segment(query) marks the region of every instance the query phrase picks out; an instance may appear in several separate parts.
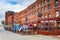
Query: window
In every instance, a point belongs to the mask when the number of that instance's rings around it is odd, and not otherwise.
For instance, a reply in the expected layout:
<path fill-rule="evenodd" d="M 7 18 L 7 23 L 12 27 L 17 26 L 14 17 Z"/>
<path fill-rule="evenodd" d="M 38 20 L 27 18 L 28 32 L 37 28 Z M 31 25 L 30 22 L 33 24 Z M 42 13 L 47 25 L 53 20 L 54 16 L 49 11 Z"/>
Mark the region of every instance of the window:
<path fill-rule="evenodd" d="M 59 26 L 60 28 L 60 24 L 59 22 Z"/>
<path fill-rule="evenodd" d="M 44 30 L 46 29 L 44 29 L 45 25 L 44 24 L 40 25 L 42 26 L 41 29 Z"/>
<path fill-rule="evenodd" d="M 45 18 L 45 15 L 42 17 Z"/>
<path fill-rule="evenodd" d="M 42 6 L 42 0 L 39 4 L 38 2 L 39 7 Z"/>
<path fill-rule="evenodd" d="M 58 29 L 60 29 L 60 22 L 58 25 Z"/>
<path fill-rule="evenodd" d="M 35 12 L 33 12 L 32 15 L 35 15 Z"/>
<path fill-rule="evenodd" d="M 38 12 L 38 17 L 41 17 L 42 16 L 41 12 Z"/>
<path fill-rule="evenodd" d="M 47 18 L 47 17 L 46 13 L 44 17 Z"/>
<path fill-rule="evenodd" d="M 41 11 L 43 11 L 43 8 L 41 8 Z"/>
<path fill-rule="evenodd" d="M 38 24 L 39 30 L 40 28 L 40 26 L 42 25 Z"/>
<path fill-rule="evenodd" d="M 48 8 L 49 11 L 51 8 L 49 3 Z"/>
<path fill-rule="evenodd" d="M 47 1 L 50 2 L 50 0 Z"/>
<path fill-rule="evenodd" d="M 45 16 L 42 16 L 42 20 L 44 17 Z"/>
<path fill-rule="evenodd" d="M 28 21 L 28 17 L 26 15 L 25 21 Z"/>
<path fill-rule="evenodd" d="M 53 26 L 52 27 L 53 23 L 51 21 L 50 26 L 50 31 L 51 31 L 54 29 L 52 28 Z"/>
<path fill-rule="evenodd" d="M 38 11 L 40 12 L 40 8 Z"/>
<path fill-rule="evenodd" d="M 58 7 L 58 0 L 55 1 L 55 6 Z"/>
<path fill-rule="evenodd" d="M 49 18 L 51 18 L 51 14 L 49 12 L 48 17 Z"/>
<path fill-rule="evenodd" d="M 46 11 L 46 6 L 44 6 L 44 11 Z"/>
<path fill-rule="evenodd" d="M 46 25 L 45 28 L 46 31 L 48 31 L 48 23 L 44 24 Z"/>
<path fill-rule="evenodd" d="M 30 22 L 32 22 L 32 19 L 30 19 Z"/>
<path fill-rule="evenodd" d="M 33 9 L 35 9 L 35 6 L 33 6 Z"/>
<path fill-rule="evenodd" d="M 60 16 L 59 15 L 59 11 L 57 9 L 56 11 L 56 17 Z"/>
<path fill-rule="evenodd" d="M 44 0 L 44 4 L 46 4 L 46 0 Z"/>
<path fill-rule="evenodd" d="M 34 19 L 32 19 L 32 22 L 36 22 L 36 20 Z"/>
<path fill-rule="evenodd" d="M 31 10 L 33 10 L 33 7 L 31 7 Z"/>

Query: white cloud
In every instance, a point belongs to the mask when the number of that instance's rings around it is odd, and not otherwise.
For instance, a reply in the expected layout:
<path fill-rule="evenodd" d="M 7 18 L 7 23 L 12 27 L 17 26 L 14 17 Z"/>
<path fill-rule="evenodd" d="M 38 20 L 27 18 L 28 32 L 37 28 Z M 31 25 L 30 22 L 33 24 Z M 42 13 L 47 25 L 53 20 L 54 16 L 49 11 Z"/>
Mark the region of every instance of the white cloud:
<path fill-rule="evenodd" d="M 7 0 L 6 1 L 4 0 L 0 0 L 0 22 L 5 19 L 5 12 L 8 11 L 13 11 L 18 12 L 22 10 L 28 6 L 29 5 L 33 3 L 34 2 L 36 1 L 33 0 L 23 0 L 25 1 L 20 0 L 8 0 L 10 1 L 15 1 L 19 4 L 14 5 L 6 2 Z M 21 1 L 21 3 L 19 2 Z"/>
<path fill-rule="evenodd" d="M 24 0 L 22 1 L 24 2 L 20 3 L 21 0 L 17 0 L 19 1 L 16 0 L 16 1 L 23 6 L 27 6 L 31 4 L 37 0 Z"/>
<path fill-rule="evenodd" d="M 20 8 L 23 7 L 18 4 L 14 5 L 8 4 L 0 3 L 0 21 L 1 21 L 6 18 L 4 18 L 5 16 L 5 12 L 9 10 L 17 12 L 18 11 L 20 11 L 24 8 Z"/>

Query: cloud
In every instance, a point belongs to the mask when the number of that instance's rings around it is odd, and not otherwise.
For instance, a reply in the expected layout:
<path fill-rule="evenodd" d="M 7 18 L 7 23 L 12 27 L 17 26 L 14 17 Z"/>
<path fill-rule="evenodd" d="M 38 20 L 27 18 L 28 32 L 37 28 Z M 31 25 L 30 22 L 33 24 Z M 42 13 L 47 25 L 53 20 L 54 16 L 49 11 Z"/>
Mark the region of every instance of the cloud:
<path fill-rule="evenodd" d="M 18 12 L 22 10 L 23 9 L 25 9 L 20 7 L 23 7 L 18 4 L 14 5 L 10 4 L 0 3 L 0 21 L 4 20 L 5 18 L 5 12 L 9 10 L 12 11 Z"/>
<path fill-rule="evenodd" d="M 6 11 L 15 11 L 15 12 L 19 12 L 24 9 L 28 6 L 37 0 L 0 0 L 0 22 L 1 22 L 2 20 L 5 20 L 5 13 Z M 1 24 L 1 23 L 0 23 Z"/>
<path fill-rule="evenodd" d="M 22 0 L 17 0 L 19 1 L 16 0 L 17 2 L 23 6 L 28 6 L 36 1 L 37 0 L 24 0 L 22 3 Z"/>

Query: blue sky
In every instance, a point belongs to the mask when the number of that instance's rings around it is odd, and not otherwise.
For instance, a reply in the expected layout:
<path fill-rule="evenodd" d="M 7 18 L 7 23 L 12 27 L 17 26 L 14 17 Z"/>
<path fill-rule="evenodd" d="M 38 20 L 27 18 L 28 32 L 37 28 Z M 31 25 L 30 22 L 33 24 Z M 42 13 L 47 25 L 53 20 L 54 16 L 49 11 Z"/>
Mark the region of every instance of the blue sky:
<path fill-rule="evenodd" d="M 37 0 L 0 0 L 0 23 L 1 25 L 1 21 L 4 20 L 5 20 L 5 12 L 8 11 L 12 11 L 19 12 L 24 9 L 31 4 Z"/>

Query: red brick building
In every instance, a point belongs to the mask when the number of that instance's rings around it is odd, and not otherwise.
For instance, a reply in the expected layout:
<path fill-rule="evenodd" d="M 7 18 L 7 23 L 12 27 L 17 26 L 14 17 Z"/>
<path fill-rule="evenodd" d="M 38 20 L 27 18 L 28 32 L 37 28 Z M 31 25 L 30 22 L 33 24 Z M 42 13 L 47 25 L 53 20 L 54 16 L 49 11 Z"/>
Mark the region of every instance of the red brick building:
<path fill-rule="evenodd" d="M 60 4 L 59 6 L 60 2 L 59 4 L 60 0 L 40 0 L 39 6 L 40 10 L 39 8 L 39 11 L 42 15 L 42 17 L 40 17 L 40 23 L 41 25 L 40 26 L 45 28 L 42 30 L 47 31 L 48 29 L 48 33 L 45 34 L 51 33 L 52 35 L 51 31 L 53 31 L 53 32 L 58 29 L 60 28 Z M 57 34 L 58 32 L 59 31 L 54 32 Z M 39 18 L 39 17 L 38 16 L 38 18 Z M 46 27 L 47 27 L 47 28 L 46 29 Z M 41 29 L 42 29 L 42 28 L 41 27 Z M 55 30 L 54 31 L 54 29 L 55 29 Z M 40 33 L 41 33 L 41 32 L 40 31 Z M 38 1 L 39 1 L 39 0 L 38 0 Z"/>
<path fill-rule="evenodd" d="M 9 27 L 8 29 L 11 29 L 13 27 L 14 21 L 14 12 L 12 11 L 9 11 L 5 12 L 5 17 L 6 25 L 10 26 Z"/>
<path fill-rule="evenodd" d="M 16 19 L 17 22 L 17 20 L 21 22 L 18 22 L 19 24 L 24 24 L 24 23 L 31 24 L 33 25 L 34 23 L 37 24 L 37 27 L 40 27 L 40 30 L 38 31 L 39 34 L 54 34 L 55 33 L 55 34 L 60 34 L 60 31 L 59 30 L 60 30 L 60 0 L 36 0 L 36 2 L 35 2 L 29 6 L 27 8 L 18 13 L 13 15 L 15 15 L 14 21 Z M 55 32 L 53 33 L 53 32 Z"/>

